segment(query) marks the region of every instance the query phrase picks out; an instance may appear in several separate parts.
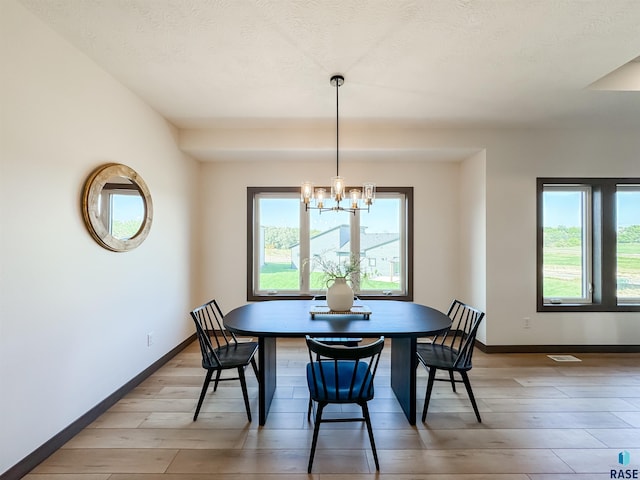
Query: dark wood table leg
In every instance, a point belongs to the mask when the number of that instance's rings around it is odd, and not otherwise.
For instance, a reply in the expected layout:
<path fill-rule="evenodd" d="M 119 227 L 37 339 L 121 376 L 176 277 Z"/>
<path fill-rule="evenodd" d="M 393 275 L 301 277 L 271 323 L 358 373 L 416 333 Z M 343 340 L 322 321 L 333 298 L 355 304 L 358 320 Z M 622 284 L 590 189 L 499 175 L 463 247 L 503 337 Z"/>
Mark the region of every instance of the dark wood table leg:
<path fill-rule="evenodd" d="M 416 350 L 417 340 L 414 338 L 392 338 L 391 343 L 391 386 L 411 426 L 416 424 Z"/>
<path fill-rule="evenodd" d="M 265 425 L 267 417 L 276 388 L 276 337 L 259 337 L 259 348 L 258 352 L 259 366 L 259 423 L 261 426 Z"/>

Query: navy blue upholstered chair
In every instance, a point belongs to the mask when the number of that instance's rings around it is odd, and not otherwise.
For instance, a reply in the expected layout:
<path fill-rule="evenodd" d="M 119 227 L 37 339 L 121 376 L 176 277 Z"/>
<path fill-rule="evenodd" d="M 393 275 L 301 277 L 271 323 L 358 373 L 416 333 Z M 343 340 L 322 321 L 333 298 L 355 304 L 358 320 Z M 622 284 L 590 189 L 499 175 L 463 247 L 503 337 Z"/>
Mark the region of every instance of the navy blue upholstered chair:
<path fill-rule="evenodd" d="M 306 368 L 306 375 L 311 401 L 317 405 L 312 445 L 308 465 L 308 472 L 311 473 L 317 443 L 320 424 L 331 422 L 362 422 L 366 424 L 377 471 L 379 468 L 378 458 L 367 403 L 374 398 L 374 379 L 384 345 L 384 337 L 380 338 L 370 344 L 352 347 L 328 345 L 307 336 L 306 341 L 309 353 L 309 362 Z M 358 404 L 362 410 L 362 416 L 346 418 L 341 417 L 327 418 L 323 417 L 324 408 L 330 404 L 346 404 L 349 403 Z"/>

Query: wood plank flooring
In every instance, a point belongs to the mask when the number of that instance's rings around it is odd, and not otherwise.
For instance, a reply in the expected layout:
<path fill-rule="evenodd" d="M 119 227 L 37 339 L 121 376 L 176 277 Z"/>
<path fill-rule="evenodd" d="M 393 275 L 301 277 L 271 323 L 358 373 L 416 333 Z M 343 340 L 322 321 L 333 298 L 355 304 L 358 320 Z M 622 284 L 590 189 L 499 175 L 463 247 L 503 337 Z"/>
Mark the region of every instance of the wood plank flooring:
<path fill-rule="evenodd" d="M 389 345 L 385 347 L 376 385 L 376 397 L 370 405 L 381 470 L 376 474 L 366 431 L 359 423 L 326 424 L 322 427 L 312 475 L 306 473 L 313 426 L 306 419 L 308 393 L 303 369 L 308 359 L 303 339 L 278 340 L 278 387 L 266 425 L 260 428 L 257 422 L 257 384 L 250 368 L 247 372 L 254 421 L 248 424 L 238 382 L 223 382 L 216 393 L 208 393 L 197 422 L 191 421 L 204 376 L 197 344 L 192 344 L 26 476 L 25 480 L 240 480 L 348 480 L 380 479 L 385 480 L 600 480 L 610 478 L 610 469 L 640 469 L 640 354 L 576 354 L 581 362 L 556 362 L 542 354 L 485 354 L 476 350 L 470 378 L 484 422 L 477 423 L 462 383 L 455 394 L 448 383 L 436 382 L 426 423 L 409 426 L 389 386 Z M 420 413 L 426 385 L 426 371 L 420 366 L 418 383 Z M 628 450 L 631 461 L 625 468 L 618 464 L 618 452 Z"/>

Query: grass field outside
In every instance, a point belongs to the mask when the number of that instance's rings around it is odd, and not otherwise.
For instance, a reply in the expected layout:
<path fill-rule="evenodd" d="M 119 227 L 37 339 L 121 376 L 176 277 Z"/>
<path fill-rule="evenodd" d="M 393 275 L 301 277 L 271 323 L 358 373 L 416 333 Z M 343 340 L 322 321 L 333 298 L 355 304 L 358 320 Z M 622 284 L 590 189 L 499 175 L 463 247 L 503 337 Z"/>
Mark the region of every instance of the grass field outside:
<path fill-rule="evenodd" d="M 265 262 L 260 271 L 259 285 L 261 290 L 275 290 L 279 291 L 288 290 L 298 290 L 300 287 L 299 272 L 297 268 L 292 267 L 293 263 L 290 257 L 290 251 L 286 249 L 265 249 Z M 361 283 L 361 289 L 372 290 L 393 290 L 399 288 L 399 283 L 381 278 L 366 278 Z M 327 288 L 322 272 L 312 272 L 310 280 L 312 290 L 324 290 Z"/>
<path fill-rule="evenodd" d="M 543 265 L 543 293 L 546 298 L 569 298 L 582 296 L 582 279 L 581 254 L 580 247 L 545 247 Z M 265 263 L 260 271 L 260 290 L 299 290 L 299 270 L 292 267 L 291 254 L 288 249 L 266 249 L 265 254 Z M 635 243 L 622 243 L 618 245 L 617 269 L 619 298 L 640 298 L 640 242 Z M 382 277 L 374 277 L 362 280 L 361 290 L 392 290 L 400 288 L 398 282 L 388 280 Z M 321 272 L 311 272 L 311 290 L 324 290 L 326 286 Z"/>
<path fill-rule="evenodd" d="M 564 297 L 582 297 L 582 281 L 581 254 L 580 247 L 544 247 L 543 273 L 543 293 L 545 298 Z M 618 248 L 617 262 L 618 298 L 640 298 L 640 243 L 619 243 Z"/>

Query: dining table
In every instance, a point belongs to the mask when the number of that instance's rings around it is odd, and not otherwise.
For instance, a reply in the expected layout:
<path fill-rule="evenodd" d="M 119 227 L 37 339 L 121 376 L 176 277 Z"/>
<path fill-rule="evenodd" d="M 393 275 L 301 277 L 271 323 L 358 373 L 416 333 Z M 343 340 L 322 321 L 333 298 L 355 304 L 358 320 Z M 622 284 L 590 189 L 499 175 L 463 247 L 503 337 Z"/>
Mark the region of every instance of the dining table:
<path fill-rule="evenodd" d="M 243 305 L 228 312 L 224 317 L 224 325 L 226 329 L 242 336 L 257 337 L 259 345 L 258 352 L 258 375 L 259 425 L 265 425 L 277 384 L 276 347 L 278 338 L 313 337 L 352 337 L 375 338 L 382 336 L 390 339 L 391 346 L 390 359 L 390 375 L 391 387 L 409 423 L 415 426 L 416 418 L 416 380 L 417 360 L 416 349 L 418 338 L 431 336 L 451 328 L 451 320 L 446 314 L 434 308 L 413 302 L 390 300 L 359 300 L 348 313 L 331 312 L 324 303 L 314 300 L 268 300 Z"/>

